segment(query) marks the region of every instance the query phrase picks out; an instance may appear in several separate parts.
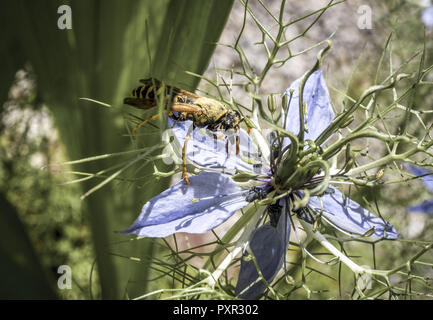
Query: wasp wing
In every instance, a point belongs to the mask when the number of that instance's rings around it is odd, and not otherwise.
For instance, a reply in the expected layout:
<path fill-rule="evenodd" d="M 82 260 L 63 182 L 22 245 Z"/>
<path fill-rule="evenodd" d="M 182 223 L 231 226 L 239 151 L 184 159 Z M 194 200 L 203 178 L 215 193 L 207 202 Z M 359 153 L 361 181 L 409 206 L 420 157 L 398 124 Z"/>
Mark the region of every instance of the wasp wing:
<path fill-rule="evenodd" d="M 150 109 L 156 106 L 155 101 L 153 100 L 136 98 L 132 97 L 129 97 L 124 99 L 124 104 L 130 105 L 137 108 L 142 109 L 146 109 L 144 110 Z"/>
<path fill-rule="evenodd" d="M 139 82 L 145 85 L 153 85 L 159 87 L 161 86 L 161 81 L 155 78 L 148 78 L 146 79 L 140 79 Z"/>

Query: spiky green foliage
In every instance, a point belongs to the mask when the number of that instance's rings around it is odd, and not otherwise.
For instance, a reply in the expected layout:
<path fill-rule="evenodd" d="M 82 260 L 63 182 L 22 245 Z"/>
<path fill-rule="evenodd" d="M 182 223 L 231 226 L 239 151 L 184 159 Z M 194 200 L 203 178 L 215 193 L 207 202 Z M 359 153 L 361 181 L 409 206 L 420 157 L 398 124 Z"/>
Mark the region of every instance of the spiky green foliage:
<path fill-rule="evenodd" d="M 58 8 L 64 1 L 31 2 L 24 1 L 2 1 L 0 6 L 2 42 L 1 59 L 5 66 L 2 70 L 0 98 L 4 101 L 15 72 L 27 62 L 32 66 L 36 78 L 38 97 L 50 108 L 70 159 L 76 159 L 121 149 L 125 150 L 132 144 L 129 138 L 122 136 L 124 132 L 121 100 L 141 78 L 155 74 L 165 80 L 187 83 L 192 89 L 197 83 L 197 79 L 185 75 L 185 71 L 202 73 L 207 65 L 232 5 L 232 1 L 121 1 L 68 1 L 72 11 L 73 26 L 71 30 L 61 30 L 57 29 Z M 102 298 L 122 298 L 135 295 L 137 286 L 141 289 L 146 286 L 147 276 L 146 266 L 136 265 L 112 255 L 113 247 L 121 238 L 114 232 L 127 226 L 133 219 L 142 202 L 154 195 L 167 185 L 168 181 L 163 179 L 151 188 L 139 189 L 120 184 L 114 184 L 87 198 L 83 205 L 86 218 L 90 224 L 101 286 Z M 151 255 L 152 247 L 146 240 L 127 246 L 117 246 L 115 251 L 127 256 L 144 254 Z M 78 100 L 82 96 L 107 102 L 114 107 L 109 110 Z M 98 167 L 91 163 L 80 166 L 79 170 L 90 172 L 98 171 Z M 150 146 L 161 141 L 157 134 L 145 140 L 144 145 Z M 2 242 L 23 236 L 19 232 L 0 236 Z M 89 189 L 93 184 L 83 184 L 84 188 Z M 24 297 L 26 288 L 22 287 Z"/>

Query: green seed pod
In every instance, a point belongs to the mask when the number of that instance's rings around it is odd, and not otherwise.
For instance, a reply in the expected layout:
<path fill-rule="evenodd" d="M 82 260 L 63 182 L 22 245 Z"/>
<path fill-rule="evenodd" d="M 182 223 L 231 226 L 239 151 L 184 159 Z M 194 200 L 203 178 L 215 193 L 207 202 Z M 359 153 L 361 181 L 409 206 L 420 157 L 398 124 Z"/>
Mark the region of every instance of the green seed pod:
<path fill-rule="evenodd" d="M 333 157 L 341 151 L 342 147 L 342 146 L 336 149 L 330 154 L 326 156 L 326 159 L 329 159 Z"/>
<path fill-rule="evenodd" d="M 247 117 L 244 117 L 243 120 L 249 128 L 252 128 L 257 129 L 253 122 Z"/>
<path fill-rule="evenodd" d="M 346 159 L 346 162 L 350 160 L 352 158 L 351 155 L 352 155 L 351 151 L 351 147 L 350 142 L 348 145 L 347 143 L 345 155 Z"/>
<path fill-rule="evenodd" d="M 344 173 L 349 172 L 347 171 L 351 170 L 355 163 L 355 161 L 352 157 L 347 163 L 344 170 Z"/>
<path fill-rule="evenodd" d="M 272 94 L 267 97 L 267 102 L 268 110 L 273 114 L 275 112 L 276 108 L 276 102 L 274 94 Z"/>
<path fill-rule="evenodd" d="M 352 182 L 356 185 L 361 186 L 365 186 L 367 183 L 367 181 L 365 181 L 357 179 L 351 179 Z"/>
<path fill-rule="evenodd" d="M 354 120 L 354 116 L 352 115 L 348 117 L 339 127 L 340 128 L 344 128 L 351 124 Z"/>
<path fill-rule="evenodd" d="M 359 152 L 365 149 L 362 147 L 353 147 L 352 150 L 354 152 Z"/>
<path fill-rule="evenodd" d="M 322 215 L 318 216 L 316 220 L 314 221 L 313 228 L 313 232 L 315 232 L 319 229 L 321 221 L 321 216 Z"/>
<path fill-rule="evenodd" d="M 305 101 L 303 104 L 304 123 L 304 131 L 307 132 L 309 131 L 308 124 L 308 115 L 307 104 Z"/>
<path fill-rule="evenodd" d="M 284 110 L 288 107 L 289 97 L 289 96 L 285 94 L 283 95 L 282 96 L 282 107 Z"/>
<path fill-rule="evenodd" d="M 373 225 L 373 227 L 366 231 L 363 235 L 363 237 L 368 237 L 372 235 L 372 233 L 373 235 L 375 231 L 375 227 Z"/>

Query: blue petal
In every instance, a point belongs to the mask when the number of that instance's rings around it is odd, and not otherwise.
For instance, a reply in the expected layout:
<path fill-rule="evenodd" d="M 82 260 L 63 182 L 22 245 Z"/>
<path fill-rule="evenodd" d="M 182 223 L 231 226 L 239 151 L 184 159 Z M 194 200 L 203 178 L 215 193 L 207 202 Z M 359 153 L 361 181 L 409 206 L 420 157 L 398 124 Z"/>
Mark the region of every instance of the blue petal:
<path fill-rule="evenodd" d="M 415 212 L 422 213 L 433 214 L 433 199 L 424 202 L 420 204 L 409 207 L 407 209 L 408 212 Z"/>
<path fill-rule="evenodd" d="M 225 221 L 239 209 L 249 204 L 245 200 L 244 189 L 238 187 L 228 176 L 218 173 L 203 173 L 189 178 L 190 185 L 185 185 L 183 180 L 153 198 L 145 204 L 140 215 L 132 226 L 122 232 L 124 234 L 135 234 L 141 237 L 165 237 L 177 232 L 198 233 L 204 233 L 216 227 Z"/>
<path fill-rule="evenodd" d="M 253 234 L 249 245 L 263 276 L 268 283 L 275 277 L 276 273 L 280 267 L 280 262 L 284 252 L 280 235 L 275 228 L 268 224 L 266 224 L 257 229 Z M 246 261 L 242 260 L 238 280 L 235 291 L 236 295 L 243 299 L 254 299 L 262 293 L 263 293 L 266 288 L 265 284 L 261 281 L 257 282 L 247 290 L 241 294 L 239 294 L 258 278 L 258 274 L 255 265 L 253 261 Z M 247 255 L 246 251 L 243 255 Z"/>
<path fill-rule="evenodd" d="M 433 6 L 431 6 L 423 10 L 422 15 L 422 20 L 426 27 L 428 28 L 432 28 L 433 26 Z"/>
<path fill-rule="evenodd" d="M 303 99 L 307 107 L 307 115 L 306 119 L 309 131 L 305 132 L 304 139 L 314 140 L 327 128 L 334 118 L 334 114 L 331 103 L 329 93 L 321 69 L 311 74 L 307 80 L 304 88 Z M 299 78 L 292 83 L 285 93 L 290 97 L 290 90 L 294 90 L 288 108 L 288 113 L 286 119 L 286 125 L 285 129 L 294 133 L 298 134 L 300 130 L 299 107 L 299 85 L 301 78 Z M 282 118 L 284 119 L 284 113 Z"/>
<path fill-rule="evenodd" d="M 276 228 L 268 224 L 262 226 L 256 230 L 253 234 L 249 245 L 251 250 L 254 255 L 260 270 L 267 283 L 270 284 L 278 272 L 281 268 L 288 247 L 290 235 L 290 224 L 287 219 L 287 215 L 284 209 L 281 215 Z M 246 290 L 244 290 L 257 280 L 259 276 L 257 272 L 256 267 L 253 261 L 246 261 L 242 260 L 238 280 L 236 287 L 235 292 L 240 298 L 249 300 L 256 298 L 265 291 L 266 285 L 261 281 L 259 281 Z M 247 255 L 247 251 L 245 251 L 243 256 Z"/>
<path fill-rule="evenodd" d="M 239 130 L 239 154 L 236 156 L 236 142 L 234 132 L 226 131 L 213 132 L 202 128 L 196 128 L 190 132 L 190 139 L 187 144 L 186 158 L 193 163 L 200 166 L 208 168 L 222 168 L 232 170 L 239 170 L 261 174 L 265 174 L 270 169 L 264 166 L 260 167 L 254 167 L 252 163 L 262 163 L 257 147 L 248 134 L 242 129 Z M 177 148 L 180 155 L 184 144 L 186 136 L 192 125 L 192 121 L 184 121 L 175 123 L 171 118 L 168 122 L 179 144 Z M 224 138 L 215 139 L 213 135 L 224 134 Z M 228 154 L 226 148 L 227 138 L 228 140 Z"/>
<path fill-rule="evenodd" d="M 433 192 L 433 173 L 420 167 L 414 165 L 408 164 L 406 164 L 406 166 L 411 173 L 416 176 L 423 176 L 421 175 L 431 174 L 421 178 L 421 180 L 426 188 Z"/>
<path fill-rule="evenodd" d="M 288 248 L 290 236 L 291 227 L 290 224 L 290 219 L 288 219 L 288 214 L 285 204 L 283 204 L 282 213 L 278 222 L 277 227 L 277 231 L 280 235 L 282 240 L 285 247 L 284 253 L 285 252 L 286 252 Z"/>
<path fill-rule="evenodd" d="M 357 234 L 362 235 L 374 227 L 375 230 L 371 237 L 392 239 L 400 237 L 399 235 L 392 225 L 378 217 L 377 217 L 354 201 L 344 196 L 341 192 L 334 188 L 335 193 L 327 194 L 320 197 L 311 197 L 308 205 L 318 213 L 322 212 L 321 202 L 323 205 L 323 216 L 333 224 L 346 231 Z"/>

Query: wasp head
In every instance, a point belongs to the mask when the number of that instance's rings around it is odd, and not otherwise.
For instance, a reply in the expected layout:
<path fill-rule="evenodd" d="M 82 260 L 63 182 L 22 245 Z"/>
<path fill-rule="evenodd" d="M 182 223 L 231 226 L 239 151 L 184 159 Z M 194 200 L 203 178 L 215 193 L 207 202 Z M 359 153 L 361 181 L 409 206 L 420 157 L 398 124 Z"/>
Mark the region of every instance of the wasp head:
<path fill-rule="evenodd" d="M 240 123 L 243 119 L 241 115 L 238 111 L 234 110 L 235 111 L 228 111 L 225 115 L 223 121 L 223 125 L 225 129 L 238 129 L 240 124 Z"/>

